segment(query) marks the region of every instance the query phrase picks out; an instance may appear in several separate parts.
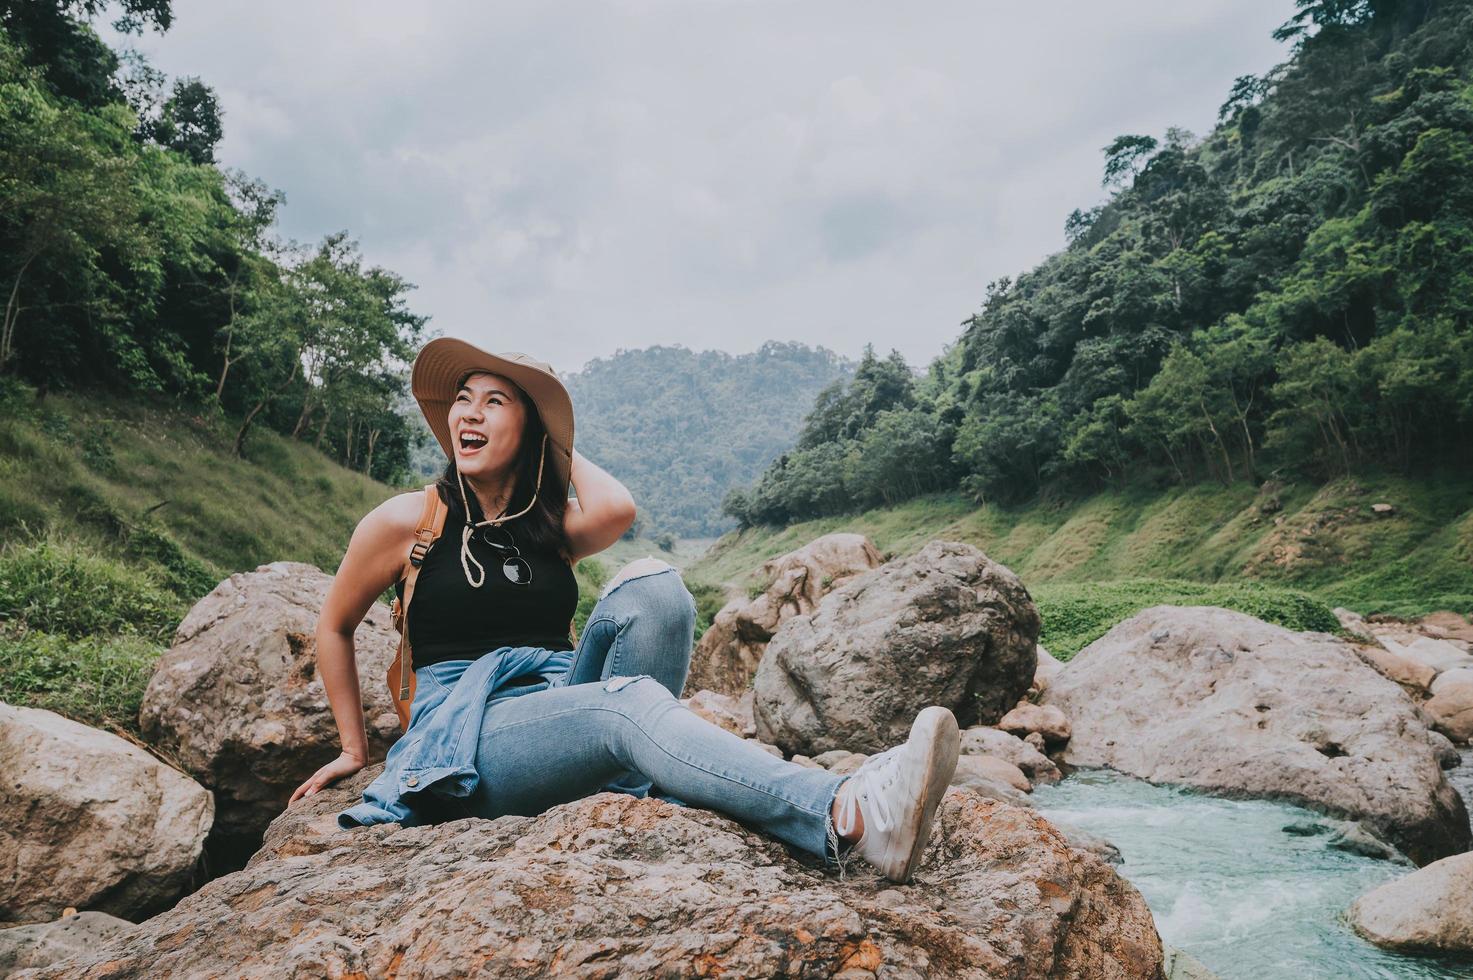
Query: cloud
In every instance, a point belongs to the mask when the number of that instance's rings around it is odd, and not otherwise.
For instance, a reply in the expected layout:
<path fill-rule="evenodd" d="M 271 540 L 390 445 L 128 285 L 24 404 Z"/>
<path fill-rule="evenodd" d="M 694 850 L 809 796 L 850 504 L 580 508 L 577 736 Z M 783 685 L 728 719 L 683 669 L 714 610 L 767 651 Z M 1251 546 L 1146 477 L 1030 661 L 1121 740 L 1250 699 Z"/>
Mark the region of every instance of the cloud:
<path fill-rule="evenodd" d="M 282 231 L 305 242 L 346 227 L 368 257 L 419 284 L 411 303 L 436 329 L 494 349 L 529 350 L 567 371 L 615 349 L 674 343 L 747 352 L 769 338 L 821 344 L 855 357 L 867 341 L 922 365 L 956 337 L 991 279 L 1020 272 L 1063 245 L 1063 217 L 1099 200 L 1100 148 L 1119 132 L 1162 133 L 1169 124 L 1206 132 L 1234 76 L 1265 70 L 1287 54 L 1268 34 L 1294 11 L 1292 0 L 1004 5 L 956 1 L 909 6 L 863 0 L 623 0 L 619 2 L 391 4 L 376 2 L 218 4 L 175 0 L 176 27 L 164 36 L 131 41 L 171 75 L 197 74 L 218 90 L 226 113 L 221 159 L 287 192 Z"/>

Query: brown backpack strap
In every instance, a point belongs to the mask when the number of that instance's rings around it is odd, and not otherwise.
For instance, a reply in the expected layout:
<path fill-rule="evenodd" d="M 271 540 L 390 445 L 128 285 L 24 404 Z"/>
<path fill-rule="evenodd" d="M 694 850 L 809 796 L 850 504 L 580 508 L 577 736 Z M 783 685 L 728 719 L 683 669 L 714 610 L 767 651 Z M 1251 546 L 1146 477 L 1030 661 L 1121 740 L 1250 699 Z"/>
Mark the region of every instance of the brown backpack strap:
<path fill-rule="evenodd" d="M 442 533 L 447 511 L 434 483 L 424 487 L 424 502 L 409 555 L 410 568 L 405 577 L 402 599 L 397 596 L 391 606 L 393 621 L 400 634 L 398 651 L 390 669 L 388 679 L 391 694 L 403 728 L 407 730 L 409 709 L 413 696 L 412 652 L 407 633 L 407 616 L 419 570 L 432 545 Z"/>

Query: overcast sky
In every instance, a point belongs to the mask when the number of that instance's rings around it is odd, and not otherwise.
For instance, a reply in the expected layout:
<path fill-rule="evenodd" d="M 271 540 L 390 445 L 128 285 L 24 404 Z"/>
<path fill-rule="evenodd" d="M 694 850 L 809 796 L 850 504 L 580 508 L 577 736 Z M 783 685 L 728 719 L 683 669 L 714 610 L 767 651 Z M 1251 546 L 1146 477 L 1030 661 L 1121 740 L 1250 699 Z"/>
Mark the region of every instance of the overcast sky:
<path fill-rule="evenodd" d="M 174 0 L 175 25 L 168 34 L 125 39 L 171 76 L 198 75 L 218 93 L 225 115 L 219 160 L 286 192 L 280 233 L 306 243 L 347 228 L 367 258 L 418 284 L 409 301 L 434 330 L 495 350 L 525 350 L 566 373 L 618 349 L 673 343 L 745 353 L 769 339 L 804 341 L 856 358 L 867 341 L 923 367 L 957 336 L 991 280 L 1026 269 L 1062 246 L 1065 215 L 1100 202 L 1101 147 L 1120 132 L 1159 135 L 1171 124 L 1206 133 L 1235 76 L 1265 71 L 1288 53 L 1268 35 L 1293 12 L 1293 0 L 1122 0 L 1112 3 L 871 2 L 867 0 L 612 0 L 608 2 L 468 3 Z"/>

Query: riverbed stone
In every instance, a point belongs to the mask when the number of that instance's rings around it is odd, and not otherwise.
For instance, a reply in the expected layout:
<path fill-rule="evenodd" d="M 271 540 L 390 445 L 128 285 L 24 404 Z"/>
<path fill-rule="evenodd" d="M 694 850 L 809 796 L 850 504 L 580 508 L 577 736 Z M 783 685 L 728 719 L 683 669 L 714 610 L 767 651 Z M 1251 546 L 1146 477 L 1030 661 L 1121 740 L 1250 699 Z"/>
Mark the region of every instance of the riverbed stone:
<path fill-rule="evenodd" d="M 171 648 L 159 659 L 145 691 L 139 718 L 145 739 L 168 753 L 217 796 L 217 836 L 254 845 L 269 822 L 284 809 L 293 790 L 341 751 L 341 737 L 317 670 L 315 627 L 333 578 L 307 563 L 279 561 L 228 577 L 194 605 L 178 627 Z M 401 732 L 385 677 L 398 645 L 388 606 L 375 602 L 356 631 L 354 641 L 370 761 L 381 760 Z"/>
<path fill-rule="evenodd" d="M 1349 908 L 1347 916 L 1355 930 L 1366 939 L 1381 947 L 1411 952 L 1426 951 L 1473 952 L 1473 854 L 1466 853 L 1448 857 L 1375 888 L 1358 898 Z"/>
<path fill-rule="evenodd" d="M 1054 746 L 1068 741 L 1071 733 L 1071 725 L 1064 712 L 1055 705 L 1042 705 L 1024 701 L 1013 708 L 997 722 L 997 728 L 1023 738 L 1034 731 L 1041 735 L 1047 744 Z"/>
<path fill-rule="evenodd" d="M 1037 608 L 1018 577 L 970 544 L 933 540 L 918 552 L 857 576 L 825 597 L 816 612 L 787 619 L 770 642 L 754 677 L 754 712 L 758 734 L 789 752 L 813 755 L 836 747 L 873 753 L 905 741 L 916 713 L 930 704 L 950 708 L 962 726 L 994 723 L 1026 693 L 1037 668 L 1036 644 L 1040 623 Z"/>
<path fill-rule="evenodd" d="M 1409 631 L 1405 627 L 1397 626 L 1389 628 L 1377 627 L 1377 637 L 1383 647 L 1391 652 L 1422 663 L 1439 673 L 1457 668 L 1473 668 L 1473 657 L 1455 643 Z"/>
<path fill-rule="evenodd" d="M 1420 661 L 1386 649 L 1380 645 L 1356 644 L 1354 648 L 1358 656 L 1384 676 L 1406 688 L 1415 695 L 1426 697 L 1438 673 L 1432 667 Z"/>
<path fill-rule="evenodd" d="M 1151 914 L 1139 892 L 1108 865 L 1077 848 L 1039 814 L 951 790 L 943 800 L 913 884 L 897 887 L 854 858 L 844 879 L 822 870 L 819 860 L 713 811 L 606 792 L 554 807 L 535 817 L 474 818 L 408 829 L 392 824 L 341 831 L 333 818 L 380 769 L 374 765 L 348 784 L 297 802 L 270 826 L 263 847 L 243 870 L 215 879 L 130 937 L 102 944 L 90 954 L 18 976 L 37 978 L 250 975 L 297 976 L 593 976 L 1096 977 L 1161 979 L 1163 954 Z"/>
<path fill-rule="evenodd" d="M 1467 743 L 1473 739 L 1473 682 L 1457 681 L 1446 685 L 1423 705 L 1423 709 L 1431 719 L 1435 728 L 1456 743 Z"/>
<path fill-rule="evenodd" d="M 757 574 L 766 587 L 754 597 L 734 600 L 719 610 L 693 651 L 685 690 L 707 689 L 739 698 L 750 689 L 753 676 L 770 639 L 788 617 L 813 613 L 827 594 L 859 574 L 879 566 L 884 559 L 871 542 L 862 534 L 839 532 L 819 537 L 801 548 L 764 562 Z"/>
<path fill-rule="evenodd" d="M 38 923 L 56 919 L 68 907 L 104 912 L 121 917 L 144 918 L 169 906 L 193 883 L 196 867 L 215 813 L 210 791 L 131 742 L 44 709 L 0 704 L 0 813 L 5 821 L 0 840 L 0 924 Z"/>
<path fill-rule="evenodd" d="M 1042 783 L 1046 784 L 1058 782 L 1062 778 L 1062 774 L 1055 763 L 1038 748 L 1023 738 L 988 726 L 974 726 L 961 732 L 961 754 L 991 755 L 1005 760 L 1016 766 L 1035 784 Z"/>
<path fill-rule="evenodd" d="M 1074 729 L 1062 759 L 1070 765 L 1105 766 L 1158 783 L 1175 783 L 1229 795 L 1278 799 L 1365 822 L 1421 865 L 1468 849 L 1472 842 L 1465 804 L 1446 779 L 1416 704 L 1403 689 L 1365 664 L 1347 642 L 1326 634 L 1297 633 L 1224 608 L 1155 606 L 1124 621 L 1079 653 L 1044 695 L 1044 701 L 1063 708 Z"/>

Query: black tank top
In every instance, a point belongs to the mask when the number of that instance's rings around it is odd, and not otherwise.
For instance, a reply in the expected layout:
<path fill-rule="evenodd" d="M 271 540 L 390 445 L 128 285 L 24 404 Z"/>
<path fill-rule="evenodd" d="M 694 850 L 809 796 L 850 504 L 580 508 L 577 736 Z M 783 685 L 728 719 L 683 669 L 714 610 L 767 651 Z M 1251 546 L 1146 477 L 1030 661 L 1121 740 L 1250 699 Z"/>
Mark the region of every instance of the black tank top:
<path fill-rule="evenodd" d="M 503 554 L 473 535 L 469 548 L 472 556 L 485 568 L 484 581 L 479 589 L 469 584 L 461 564 L 462 521 L 453 510 L 447 514 L 444 528 L 420 567 L 408 613 L 407 629 L 414 668 L 447 660 L 474 659 L 503 646 L 534 646 L 554 650 L 574 650 L 569 633 L 578 600 L 578 587 L 574 572 L 556 551 L 532 549 L 518 532 L 516 520 L 505 524 L 531 569 L 531 582 L 524 586 L 514 584 L 502 573 Z M 402 600 L 402 581 L 394 587 Z M 472 564 L 472 576 L 479 574 Z"/>

